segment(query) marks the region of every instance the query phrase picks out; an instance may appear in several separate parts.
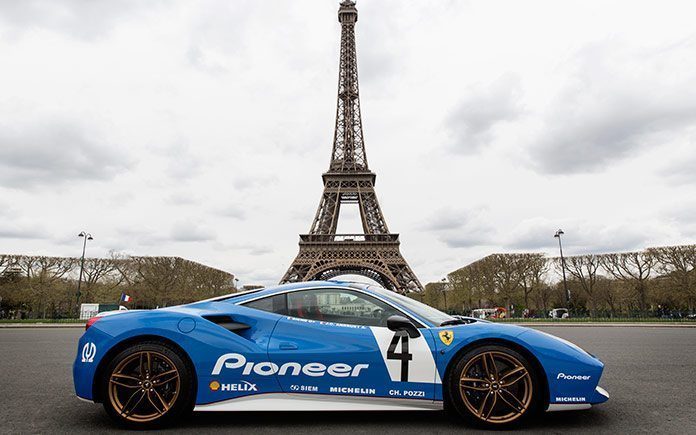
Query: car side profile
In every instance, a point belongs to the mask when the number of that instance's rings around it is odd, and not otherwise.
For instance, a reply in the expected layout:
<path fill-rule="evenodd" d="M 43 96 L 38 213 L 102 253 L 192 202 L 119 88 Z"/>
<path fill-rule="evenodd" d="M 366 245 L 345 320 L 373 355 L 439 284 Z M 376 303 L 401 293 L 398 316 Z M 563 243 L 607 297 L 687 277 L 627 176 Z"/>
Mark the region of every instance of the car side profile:
<path fill-rule="evenodd" d="M 73 371 L 76 395 L 85 401 L 100 403 L 115 421 L 130 428 L 148 428 L 169 424 L 192 411 L 440 410 L 444 408 L 468 423 L 484 428 L 508 428 L 546 411 L 585 409 L 608 400 L 608 395 L 598 384 L 604 366 L 598 359 L 571 343 L 534 329 L 452 317 L 418 301 L 376 286 L 332 281 L 299 283 L 233 294 L 184 305 L 154 310 L 136 310 L 101 317 L 91 322 L 79 342 Z"/>

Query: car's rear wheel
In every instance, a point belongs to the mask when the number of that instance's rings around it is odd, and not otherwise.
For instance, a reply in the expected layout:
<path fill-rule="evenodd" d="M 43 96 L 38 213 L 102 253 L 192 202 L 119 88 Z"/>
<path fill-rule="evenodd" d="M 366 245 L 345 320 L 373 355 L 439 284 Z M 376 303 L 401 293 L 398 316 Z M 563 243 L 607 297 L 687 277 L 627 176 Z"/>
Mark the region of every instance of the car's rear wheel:
<path fill-rule="evenodd" d="M 108 414 L 121 425 L 132 428 L 148 428 L 159 427 L 172 421 L 191 411 L 194 403 L 193 370 L 178 350 L 159 342 L 147 342 L 134 345 L 123 350 L 110 361 L 105 371 L 102 388 L 104 395 L 104 407 Z"/>
<path fill-rule="evenodd" d="M 505 428 L 518 425 L 537 412 L 542 395 L 536 372 L 527 358 L 515 350 L 500 345 L 488 345 L 472 349 L 461 356 L 449 374 L 447 384 L 449 405 L 465 420 L 479 427 L 494 428 Z"/>

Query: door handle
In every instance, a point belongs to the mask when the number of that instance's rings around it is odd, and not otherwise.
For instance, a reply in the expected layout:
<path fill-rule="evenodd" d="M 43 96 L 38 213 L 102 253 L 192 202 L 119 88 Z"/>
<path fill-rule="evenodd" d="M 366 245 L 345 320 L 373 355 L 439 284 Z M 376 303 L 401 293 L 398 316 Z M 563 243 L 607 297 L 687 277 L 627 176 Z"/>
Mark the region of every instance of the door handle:
<path fill-rule="evenodd" d="M 287 342 L 282 342 L 281 344 L 280 342 L 279 349 L 282 350 L 297 350 L 298 348 L 298 346 L 296 344 Z"/>

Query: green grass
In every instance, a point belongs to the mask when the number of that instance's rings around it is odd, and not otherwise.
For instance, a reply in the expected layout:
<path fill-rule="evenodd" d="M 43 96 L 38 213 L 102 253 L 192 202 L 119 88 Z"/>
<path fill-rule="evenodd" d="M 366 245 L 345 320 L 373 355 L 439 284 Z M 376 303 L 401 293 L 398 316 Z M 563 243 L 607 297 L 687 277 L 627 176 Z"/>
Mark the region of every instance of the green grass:
<path fill-rule="evenodd" d="M 0 323 L 6 323 L 4 324 L 13 323 L 31 324 L 52 323 L 50 324 L 61 323 L 69 324 L 76 323 L 85 323 L 85 320 L 77 319 L 0 319 Z"/>
<path fill-rule="evenodd" d="M 651 318 L 599 318 L 579 317 L 577 318 L 560 319 L 544 318 L 517 318 L 495 319 L 487 319 L 495 322 L 508 323 L 692 323 L 696 324 L 696 320 L 692 319 L 673 319 Z"/>

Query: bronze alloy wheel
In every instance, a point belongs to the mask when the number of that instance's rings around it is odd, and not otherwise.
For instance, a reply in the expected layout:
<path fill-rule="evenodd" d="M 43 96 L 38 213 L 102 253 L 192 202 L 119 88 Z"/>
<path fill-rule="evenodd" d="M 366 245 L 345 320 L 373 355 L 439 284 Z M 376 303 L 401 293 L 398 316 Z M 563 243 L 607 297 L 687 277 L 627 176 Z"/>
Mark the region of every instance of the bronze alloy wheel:
<path fill-rule="evenodd" d="M 179 372 L 172 360 L 160 352 L 152 351 L 140 351 L 132 354 L 120 361 L 113 370 L 108 381 L 108 393 L 109 399 L 115 410 L 121 417 L 133 422 L 145 423 L 155 420 L 166 414 L 176 402 L 180 391 L 180 377 Z"/>
<path fill-rule="evenodd" d="M 493 424 L 503 424 L 513 422 L 525 414 L 531 406 L 533 397 L 533 383 L 529 372 L 523 363 L 510 354 L 499 351 L 486 351 L 475 356 L 469 361 L 461 372 L 459 383 L 459 392 L 466 407 L 475 417 L 486 423 Z"/>

